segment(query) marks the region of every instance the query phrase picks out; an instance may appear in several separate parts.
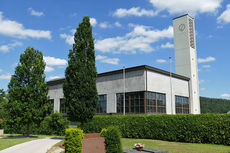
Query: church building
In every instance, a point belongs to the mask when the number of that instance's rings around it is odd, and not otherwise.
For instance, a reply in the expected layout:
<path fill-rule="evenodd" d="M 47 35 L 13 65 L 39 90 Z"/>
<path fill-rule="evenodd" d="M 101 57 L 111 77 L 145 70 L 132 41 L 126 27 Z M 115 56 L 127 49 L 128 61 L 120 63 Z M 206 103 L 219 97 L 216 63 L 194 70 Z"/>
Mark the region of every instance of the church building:
<path fill-rule="evenodd" d="M 167 71 L 144 65 L 117 70 L 98 74 L 97 81 L 97 89 L 99 98 L 97 110 L 97 114 L 200 114 L 200 106 L 199 91 L 198 78 L 197 59 L 195 35 L 194 20 L 187 14 L 173 19 L 174 40 L 175 56 L 175 63 L 176 73 L 172 73 Z M 62 79 L 52 80 L 47 82 L 49 89 L 48 95 L 54 104 L 54 111 L 59 111 L 66 115 L 66 111 L 62 86 L 64 79 Z"/>

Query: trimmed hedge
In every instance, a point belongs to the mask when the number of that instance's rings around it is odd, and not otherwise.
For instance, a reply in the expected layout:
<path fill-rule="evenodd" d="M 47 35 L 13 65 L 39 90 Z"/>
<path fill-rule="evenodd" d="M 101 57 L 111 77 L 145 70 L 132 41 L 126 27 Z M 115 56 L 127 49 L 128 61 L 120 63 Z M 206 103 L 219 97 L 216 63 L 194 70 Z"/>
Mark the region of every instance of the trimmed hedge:
<path fill-rule="evenodd" d="M 77 128 L 68 128 L 67 130 L 66 128 L 65 134 L 65 138 L 64 142 L 65 146 L 65 153 L 81 153 L 82 151 L 82 140 L 84 137 L 83 131 Z"/>
<path fill-rule="evenodd" d="M 107 128 L 109 129 L 102 129 L 101 134 L 102 132 L 105 138 L 106 149 L 106 153 L 122 153 L 123 151 L 122 152 L 121 139 L 120 141 L 121 135 L 119 129 L 116 127 L 111 126 L 109 127 Z"/>
<path fill-rule="evenodd" d="M 68 128 L 70 122 L 65 118 L 63 117 L 62 113 L 56 112 L 54 113 L 53 113 L 49 116 L 45 117 L 45 118 L 41 123 L 40 128 L 40 132 L 41 134 L 52 135 L 64 135 L 65 133 L 65 129 Z"/>
<path fill-rule="evenodd" d="M 203 143 L 222 144 L 226 145 L 230 145 L 230 114 L 208 114 L 194 115 L 190 114 L 188 115 L 130 115 L 124 116 L 120 115 L 108 116 L 95 116 L 91 122 L 84 124 L 83 130 L 87 133 L 100 133 L 101 129 L 106 128 L 110 126 L 118 126 L 122 134 L 122 137 L 130 138 L 153 139 L 158 139 L 162 140 L 182 142 Z"/>

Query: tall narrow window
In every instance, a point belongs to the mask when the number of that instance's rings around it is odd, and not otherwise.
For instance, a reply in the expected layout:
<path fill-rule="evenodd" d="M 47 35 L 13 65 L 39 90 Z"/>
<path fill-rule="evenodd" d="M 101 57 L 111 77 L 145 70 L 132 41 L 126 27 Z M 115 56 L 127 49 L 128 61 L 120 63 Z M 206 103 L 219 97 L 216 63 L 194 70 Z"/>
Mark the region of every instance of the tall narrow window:
<path fill-rule="evenodd" d="M 60 111 L 65 117 L 67 115 L 67 111 L 64 99 L 60 99 Z"/>
<path fill-rule="evenodd" d="M 107 111 L 106 112 L 107 108 L 107 96 L 105 95 L 99 95 L 98 107 L 97 108 L 97 113 L 106 113 Z"/>
<path fill-rule="evenodd" d="M 175 96 L 176 108 L 176 114 L 189 114 L 189 101 L 188 97 L 179 96 Z"/>

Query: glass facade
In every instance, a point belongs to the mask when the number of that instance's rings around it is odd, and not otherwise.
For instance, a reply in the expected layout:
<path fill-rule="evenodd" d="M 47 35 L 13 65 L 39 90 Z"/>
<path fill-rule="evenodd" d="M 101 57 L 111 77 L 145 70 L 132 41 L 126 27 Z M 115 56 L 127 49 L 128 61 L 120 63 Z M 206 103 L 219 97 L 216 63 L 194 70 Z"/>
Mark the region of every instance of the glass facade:
<path fill-rule="evenodd" d="M 166 113 L 166 95 L 162 93 L 148 92 L 132 92 L 128 93 L 125 93 L 125 113 L 130 114 L 141 114 L 145 113 L 152 114 L 162 114 Z M 124 94 L 122 93 L 118 93 L 116 94 L 117 102 L 117 113 L 123 113 L 123 98 Z"/>
<path fill-rule="evenodd" d="M 67 115 L 67 111 L 64 99 L 60 99 L 60 111 L 63 115 Z"/>
<path fill-rule="evenodd" d="M 107 96 L 105 95 L 99 95 L 98 107 L 97 108 L 97 113 L 106 113 L 107 111 L 106 112 L 107 108 Z"/>
<path fill-rule="evenodd" d="M 165 114 L 166 112 L 166 95 L 162 93 L 150 92 L 146 92 L 146 113 L 151 114 Z"/>
<path fill-rule="evenodd" d="M 143 92 L 132 92 L 128 93 L 125 93 L 125 113 L 134 114 L 138 114 L 145 113 L 145 108 L 144 97 L 145 93 Z M 123 100 L 124 94 L 122 93 L 118 93 L 116 94 L 117 104 L 117 113 L 123 113 L 123 104 L 124 98 Z"/>
<path fill-rule="evenodd" d="M 188 97 L 176 96 L 175 95 L 176 110 L 176 114 L 189 114 L 189 98 Z"/>

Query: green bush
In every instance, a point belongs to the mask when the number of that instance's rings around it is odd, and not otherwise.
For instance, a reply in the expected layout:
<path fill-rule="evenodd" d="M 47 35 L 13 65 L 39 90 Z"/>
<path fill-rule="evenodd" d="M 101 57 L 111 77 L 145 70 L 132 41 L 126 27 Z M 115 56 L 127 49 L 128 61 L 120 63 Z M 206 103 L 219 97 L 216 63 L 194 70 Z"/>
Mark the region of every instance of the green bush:
<path fill-rule="evenodd" d="M 68 128 L 69 124 L 69 121 L 63 117 L 62 113 L 54 112 L 56 113 L 53 113 L 49 116 L 45 117 L 45 118 L 41 123 L 40 128 L 40 132 L 41 134 L 52 135 L 64 135 L 65 133 L 65 129 Z"/>
<path fill-rule="evenodd" d="M 105 130 L 104 128 L 103 133 L 105 137 L 106 151 L 106 153 L 122 153 L 121 139 L 120 141 L 121 135 L 119 129 L 117 127 L 109 126 L 111 127 L 107 127 L 109 128 Z"/>
<path fill-rule="evenodd" d="M 3 129 L 4 127 L 4 120 L 0 118 L 0 129 Z"/>
<path fill-rule="evenodd" d="M 118 126 L 119 130 L 121 131 L 122 137 L 130 138 L 153 139 L 157 139 L 169 141 L 187 142 L 198 143 L 206 143 L 219 144 L 230 145 L 230 114 L 208 114 L 194 115 L 191 114 L 187 115 L 130 115 L 124 116 L 120 115 L 106 116 L 95 116 L 91 122 L 84 124 L 83 130 L 87 133 L 100 133 L 101 129 L 106 128 L 109 126 Z"/>
<path fill-rule="evenodd" d="M 105 137 L 105 135 L 107 131 L 107 129 L 105 128 L 103 128 L 100 133 L 101 137 Z"/>
<path fill-rule="evenodd" d="M 81 153 L 82 149 L 82 140 L 84 137 L 83 131 L 77 128 L 68 128 L 67 130 L 66 128 L 65 134 L 65 138 L 64 142 L 65 146 L 65 153 Z"/>

